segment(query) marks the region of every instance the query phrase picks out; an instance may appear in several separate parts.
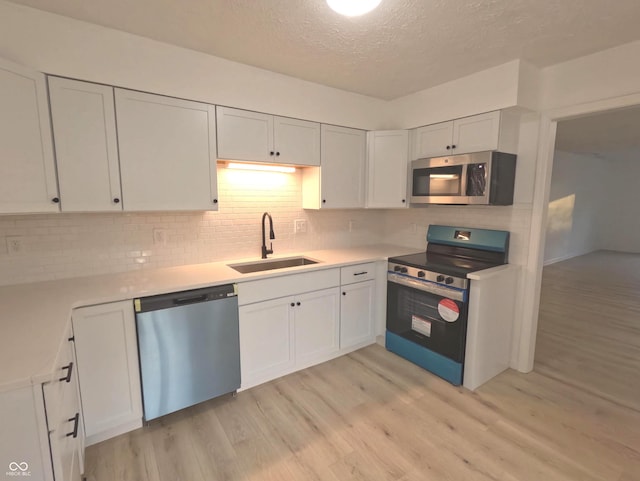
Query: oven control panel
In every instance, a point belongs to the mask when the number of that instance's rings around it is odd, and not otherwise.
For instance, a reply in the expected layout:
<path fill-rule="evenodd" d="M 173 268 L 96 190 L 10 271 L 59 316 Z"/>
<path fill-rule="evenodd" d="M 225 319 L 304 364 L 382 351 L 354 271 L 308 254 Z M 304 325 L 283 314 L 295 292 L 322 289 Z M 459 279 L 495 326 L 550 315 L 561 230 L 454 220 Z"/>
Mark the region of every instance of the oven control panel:
<path fill-rule="evenodd" d="M 431 271 L 400 264 L 389 262 L 388 265 L 388 270 L 390 273 L 399 274 L 421 280 L 442 284 L 448 287 L 452 287 L 460 289 L 467 289 L 469 281 L 465 278 L 455 277 Z"/>

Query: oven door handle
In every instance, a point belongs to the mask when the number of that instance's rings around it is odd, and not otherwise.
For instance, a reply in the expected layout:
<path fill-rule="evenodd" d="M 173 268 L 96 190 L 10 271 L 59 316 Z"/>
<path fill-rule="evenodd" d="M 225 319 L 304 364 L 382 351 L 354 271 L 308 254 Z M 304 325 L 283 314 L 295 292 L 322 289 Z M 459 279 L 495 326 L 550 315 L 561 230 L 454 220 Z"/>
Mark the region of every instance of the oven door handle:
<path fill-rule="evenodd" d="M 387 281 L 397 284 L 425 292 L 430 293 L 462 302 L 464 302 L 465 291 L 456 288 L 446 287 L 426 281 L 415 280 L 402 275 L 389 272 L 387 277 Z"/>

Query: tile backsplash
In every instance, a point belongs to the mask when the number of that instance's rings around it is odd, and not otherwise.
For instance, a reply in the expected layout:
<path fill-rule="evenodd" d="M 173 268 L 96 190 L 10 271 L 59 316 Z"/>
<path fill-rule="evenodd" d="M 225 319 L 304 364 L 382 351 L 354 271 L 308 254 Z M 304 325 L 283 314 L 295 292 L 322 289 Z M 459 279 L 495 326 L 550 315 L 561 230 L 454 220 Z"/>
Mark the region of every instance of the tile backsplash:
<path fill-rule="evenodd" d="M 262 212 L 269 211 L 273 216 L 276 239 L 273 243 L 275 255 L 329 248 L 339 248 L 381 243 L 405 245 L 416 250 L 424 249 L 426 229 L 429 224 L 436 223 L 511 230 L 511 263 L 525 264 L 531 211 L 529 207 L 458 207 L 434 206 L 402 210 L 339 210 L 311 211 L 301 209 L 302 171 L 291 174 L 264 172 L 234 171 L 219 167 L 218 178 L 220 204 L 218 212 L 180 212 L 63 214 L 0 216 L 0 285 L 208 262 L 260 256 Z M 16 236 L 20 242 L 20 251 L 9 255 L 6 237 Z M 295 219 L 307 220 L 307 232 L 294 234 Z"/>
<path fill-rule="evenodd" d="M 92 213 L 88 214 L 70 213 L 38 215 L 0 216 L 0 285 L 179 265 L 260 256 L 262 212 L 268 211 L 272 214 L 276 239 L 273 243 L 275 254 L 284 254 L 309 250 L 379 243 L 384 230 L 379 211 L 357 210 L 323 211 L 306 211 L 301 208 L 301 171 L 291 174 L 266 172 L 238 171 L 218 168 L 219 212 Z M 21 251 L 10 255 L 6 243 L 6 236 L 17 236 L 21 244 Z M 297 218 L 307 220 L 307 232 L 294 234 L 294 222 Z"/>

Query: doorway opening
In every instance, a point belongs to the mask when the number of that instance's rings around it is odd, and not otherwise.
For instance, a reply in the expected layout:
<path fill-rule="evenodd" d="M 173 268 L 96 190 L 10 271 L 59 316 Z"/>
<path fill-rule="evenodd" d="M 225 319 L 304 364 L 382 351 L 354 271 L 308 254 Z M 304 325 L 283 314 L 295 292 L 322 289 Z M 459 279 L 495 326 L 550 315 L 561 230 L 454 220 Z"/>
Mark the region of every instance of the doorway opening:
<path fill-rule="evenodd" d="M 534 365 L 535 371 L 620 404 L 640 411 L 640 221 L 640 191 L 640 107 L 632 107 L 558 121 L 551 179 L 545 236 L 544 257 Z"/>

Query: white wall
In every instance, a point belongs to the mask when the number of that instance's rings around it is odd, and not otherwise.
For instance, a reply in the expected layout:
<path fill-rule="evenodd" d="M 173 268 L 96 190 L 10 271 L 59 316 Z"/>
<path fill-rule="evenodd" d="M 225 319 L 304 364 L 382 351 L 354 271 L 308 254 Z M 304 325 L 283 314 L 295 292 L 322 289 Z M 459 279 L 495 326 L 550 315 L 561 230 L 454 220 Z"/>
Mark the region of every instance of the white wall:
<path fill-rule="evenodd" d="M 0 57 L 49 73 L 205 102 L 366 129 L 378 129 L 386 117 L 387 102 L 380 100 L 320 85 L 137 36 L 14 4 L 0 0 Z"/>
<path fill-rule="evenodd" d="M 593 156 L 556 151 L 553 165 L 547 221 L 544 262 L 549 264 L 598 250 L 602 247 L 603 214 L 608 214 L 605 206 L 608 190 L 603 180 L 607 178 L 607 162 Z"/>
<path fill-rule="evenodd" d="M 640 152 L 636 152 L 612 156 L 607 159 L 608 177 L 606 199 L 606 213 L 603 217 L 601 240 L 603 249 L 627 252 L 640 253 Z"/>
<path fill-rule="evenodd" d="M 552 66 L 546 68 L 541 71 L 541 110 L 547 110 L 575 105 L 637 93 L 640 92 L 640 40 L 617 47 Z"/>
<path fill-rule="evenodd" d="M 516 60 L 505 64 L 399 98 L 390 102 L 389 113 L 391 120 L 392 128 L 413 128 L 489 111 L 517 106 L 518 91 L 519 61 Z"/>

